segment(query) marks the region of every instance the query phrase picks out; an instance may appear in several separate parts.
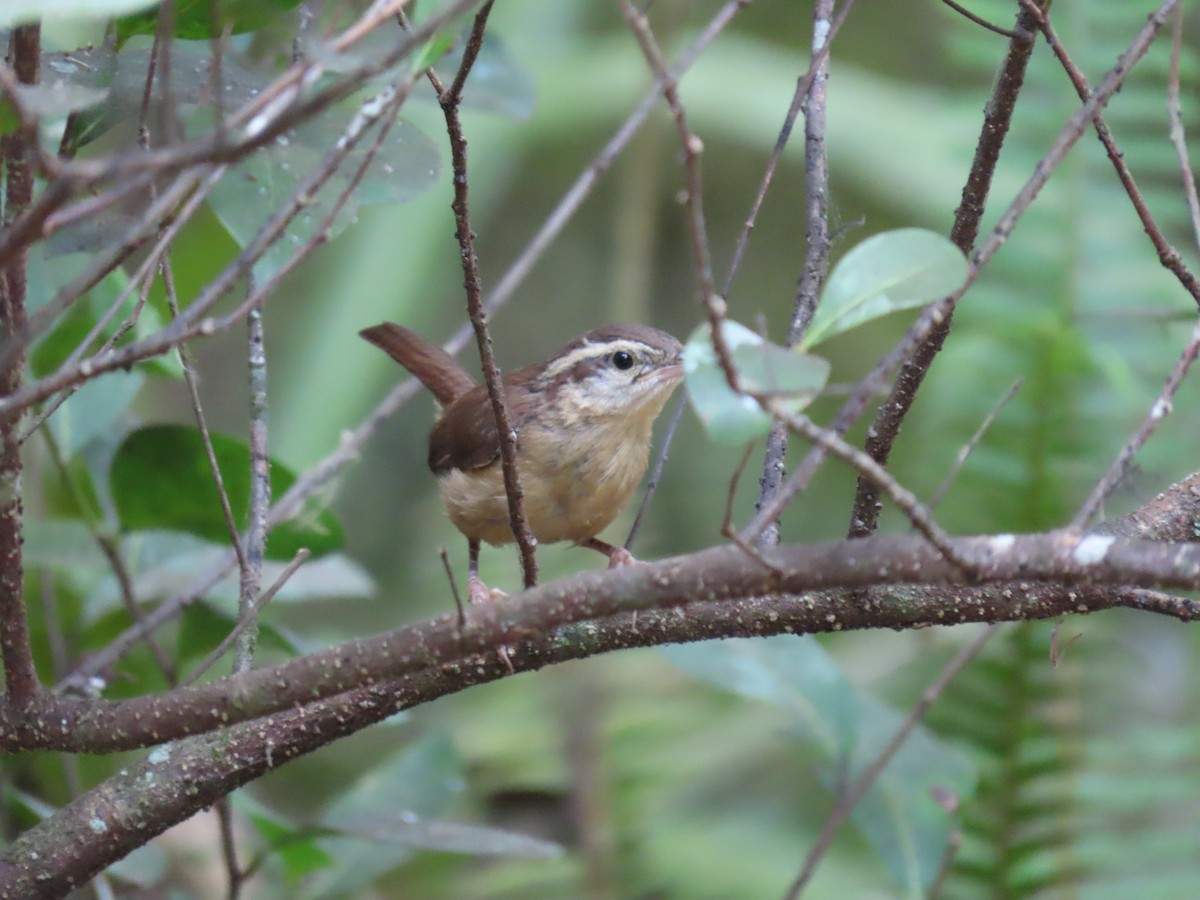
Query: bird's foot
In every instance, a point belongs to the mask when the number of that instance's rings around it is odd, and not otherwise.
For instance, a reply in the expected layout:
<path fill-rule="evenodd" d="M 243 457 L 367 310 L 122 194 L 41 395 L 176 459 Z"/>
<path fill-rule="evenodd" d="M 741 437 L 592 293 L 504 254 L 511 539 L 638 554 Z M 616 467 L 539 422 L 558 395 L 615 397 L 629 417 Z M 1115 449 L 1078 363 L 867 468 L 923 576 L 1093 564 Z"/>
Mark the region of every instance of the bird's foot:
<path fill-rule="evenodd" d="M 629 566 L 637 563 L 637 559 L 626 549 L 621 547 L 614 547 L 609 556 L 609 563 L 608 568 L 611 569 Z"/>
<path fill-rule="evenodd" d="M 468 597 L 471 604 L 487 603 L 506 598 L 508 594 L 500 589 L 490 588 L 476 575 L 471 575 L 468 580 Z"/>
<path fill-rule="evenodd" d="M 629 551 L 622 547 L 618 547 L 595 538 L 592 538 L 578 542 L 578 546 L 589 548 L 608 556 L 609 560 L 609 569 L 618 568 L 634 564 L 638 561 Z"/>

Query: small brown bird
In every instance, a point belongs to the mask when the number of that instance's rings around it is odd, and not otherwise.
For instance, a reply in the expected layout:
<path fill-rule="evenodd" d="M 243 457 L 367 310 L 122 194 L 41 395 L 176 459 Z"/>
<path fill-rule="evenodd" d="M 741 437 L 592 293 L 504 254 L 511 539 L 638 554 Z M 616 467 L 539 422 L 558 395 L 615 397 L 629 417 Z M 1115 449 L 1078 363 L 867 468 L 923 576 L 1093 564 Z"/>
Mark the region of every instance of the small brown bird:
<path fill-rule="evenodd" d="M 632 562 L 629 552 L 596 537 L 625 507 L 646 469 L 652 425 L 683 376 L 680 341 L 663 331 L 636 324 L 615 324 L 588 332 L 542 362 L 504 373 L 502 381 L 510 423 L 517 435 L 517 455 L 527 521 L 538 543 L 570 541 L 608 555 L 611 567 Z M 434 395 L 442 409 L 429 437 L 428 465 L 437 477 L 448 516 L 469 542 L 469 595 L 473 603 L 493 596 L 477 575 L 480 541 L 495 545 L 513 542 L 501 464 L 499 435 L 487 390 L 442 348 L 402 326 L 386 322 L 359 332 L 418 378 Z"/>

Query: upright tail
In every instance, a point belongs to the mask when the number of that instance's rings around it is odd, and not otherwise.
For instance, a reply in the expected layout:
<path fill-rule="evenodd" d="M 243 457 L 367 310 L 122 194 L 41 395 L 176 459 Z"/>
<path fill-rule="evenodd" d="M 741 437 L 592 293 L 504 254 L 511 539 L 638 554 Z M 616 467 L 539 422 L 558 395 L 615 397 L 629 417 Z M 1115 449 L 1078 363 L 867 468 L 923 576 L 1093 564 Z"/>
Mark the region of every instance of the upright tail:
<path fill-rule="evenodd" d="M 411 330 L 391 322 L 385 322 L 359 332 L 363 338 L 379 347 L 421 381 L 444 408 L 463 394 L 475 387 L 477 383 L 458 361 L 439 346 Z"/>

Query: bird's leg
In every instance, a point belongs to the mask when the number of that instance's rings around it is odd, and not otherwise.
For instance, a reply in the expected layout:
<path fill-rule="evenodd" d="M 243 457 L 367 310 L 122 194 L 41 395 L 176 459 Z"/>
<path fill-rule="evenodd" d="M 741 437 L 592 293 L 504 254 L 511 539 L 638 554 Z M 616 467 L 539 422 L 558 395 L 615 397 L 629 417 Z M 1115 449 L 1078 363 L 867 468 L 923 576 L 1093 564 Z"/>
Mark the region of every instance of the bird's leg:
<path fill-rule="evenodd" d="M 637 561 L 629 551 L 624 548 L 615 546 L 594 537 L 585 541 L 579 542 L 578 546 L 595 550 L 608 556 L 610 569 L 630 565 Z"/>
<path fill-rule="evenodd" d="M 468 595 L 470 603 L 475 604 L 488 602 L 506 597 L 506 593 L 498 589 L 489 589 L 481 580 L 478 573 L 478 563 L 480 547 L 480 541 L 476 539 L 468 539 L 469 551 Z"/>

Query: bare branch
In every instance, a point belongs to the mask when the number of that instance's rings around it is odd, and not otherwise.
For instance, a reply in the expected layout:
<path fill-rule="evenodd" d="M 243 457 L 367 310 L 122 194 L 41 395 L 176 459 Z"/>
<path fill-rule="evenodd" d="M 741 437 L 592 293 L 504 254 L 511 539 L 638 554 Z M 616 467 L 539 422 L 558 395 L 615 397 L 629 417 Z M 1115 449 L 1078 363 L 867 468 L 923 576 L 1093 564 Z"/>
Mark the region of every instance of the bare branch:
<path fill-rule="evenodd" d="M 1000 154 L 1024 80 L 1028 62 L 1034 47 L 1032 31 L 1036 24 L 1030 12 L 1021 10 L 991 97 L 986 107 L 973 161 L 949 237 L 965 253 L 970 253 L 974 246 Z M 895 440 L 929 368 L 950 330 L 956 297 L 941 301 L 937 306 L 938 321 L 905 355 L 904 362 L 886 400 L 879 406 L 874 420 L 868 430 L 865 449 L 877 462 L 886 467 Z M 851 538 L 871 534 L 877 526 L 880 509 L 878 488 L 869 481 L 859 478 L 848 533 Z M 1034 179 L 1043 168 L 1040 163 Z"/>
<path fill-rule="evenodd" d="M 984 602 L 967 589 L 963 572 L 923 536 L 889 535 L 855 541 L 781 547 L 764 552 L 766 567 L 733 546 L 722 546 L 658 562 L 604 571 L 590 571 L 467 610 L 465 628 L 450 614 L 368 638 L 358 639 L 275 666 L 157 695 L 114 702 L 75 699 L 45 692 L 19 710 L 0 703 L 0 747 L 103 751 L 143 746 L 274 713 L 293 705 L 334 696 L 355 687 L 461 661 L 465 656 L 518 645 L 523 659 L 531 642 L 564 626 L 625 614 L 761 598 L 776 615 L 763 633 L 777 633 L 777 624 L 799 633 L 1034 618 L 1107 608 L 1122 602 L 1124 595 L 1090 589 L 1129 587 L 1200 590 L 1200 544 L 1163 543 L 1095 534 L 1050 533 L 951 538 L 949 556 L 972 561 L 970 585 L 1004 584 Z M 838 589 L 858 590 L 886 584 L 895 601 L 847 605 Z M 788 595 L 824 590 L 824 598 L 807 597 L 785 623 L 777 613 Z M 1023 596 L 1017 583 L 1069 585 L 1068 589 Z M 669 640 L 694 640 L 691 614 L 682 619 Z M 898 585 L 940 585 L 946 590 L 904 593 Z M 571 642 L 577 654 L 592 655 L 604 644 Z M 1174 492 L 1179 506 L 1194 510 L 1200 499 Z"/>
<path fill-rule="evenodd" d="M 1096 132 L 1163 266 L 1172 272 L 1196 302 L 1200 305 L 1200 282 L 1187 267 L 1178 251 L 1171 245 L 1154 219 L 1135 181 L 1126 161 L 1124 152 L 1120 149 L 1103 119 L 1098 115 L 1093 121 Z M 1023 7 L 1030 11 L 1071 81 L 1080 99 L 1086 101 L 1092 92 L 1086 78 L 1070 57 L 1059 39 L 1047 15 L 1030 0 L 1021 0 Z M 1185 191 L 1192 209 L 1194 222 L 1199 222 L 1195 198 L 1195 184 L 1186 161 L 1186 146 L 1182 152 Z M 1171 136 L 1178 152 L 1183 138 L 1182 118 L 1177 119 L 1178 103 L 1172 108 L 1170 90 L 1168 86 L 1168 105 L 1172 123 Z M 1174 78 L 1177 102 L 1178 83 L 1176 70 Z"/>
<path fill-rule="evenodd" d="M 41 689 L 32 656 L 23 585 L 22 531 L 23 523 L 22 468 L 19 423 L 11 419 L 0 422 L 0 647 L 5 677 L 6 699 L 18 705 L 32 700 Z M 33 198 L 34 176 L 29 160 L 30 151 L 38 139 L 37 130 L 28 124 L 0 138 L 0 150 L 6 175 L 3 224 L 6 230 L 29 206 Z M 23 329 L 26 317 L 27 281 L 27 255 L 23 248 L 4 261 L 0 270 L 0 335 L 7 340 Z M 33 85 L 38 81 L 41 40 L 38 24 L 19 26 L 11 32 L 9 53 L 18 82 Z M 0 396 L 9 396 L 21 388 L 24 354 L 15 354 L 0 362 Z"/>
<path fill-rule="evenodd" d="M 15 896 L 34 891 L 65 891 L 166 828 L 272 768 L 390 716 L 398 710 L 507 675 L 508 669 L 496 653 L 481 651 L 448 668 L 433 666 L 385 683 L 357 682 L 346 694 L 222 729 L 219 733 L 176 743 L 106 781 L 10 843 L 0 860 L 0 888 Z M 682 617 L 676 609 L 629 611 L 598 619 L 589 626 L 589 649 L 583 649 L 575 627 L 533 632 L 520 643 L 515 667 L 524 672 L 601 650 L 712 637 L 893 625 L 914 615 L 929 615 L 929 622 L 1055 616 L 1071 610 L 1096 610 L 1128 602 L 1129 593 L 1073 583 L 1071 589 L 1022 582 L 953 590 L 950 600 L 939 593 L 933 601 L 920 589 L 898 592 L 893 585 L 871 603 L 847 608 L 839 595 L 749 597 L 745 601 L 692 603 Z M 1146 505 L 1138 514 L 1109 524 L 1111 531 L 1185 541 L 1200 510 L 1199 472 Z M 468 634 L 506 605 L 520 610 L 536 595 L 550 595 L 551 585 L 517 598 L 471 609 Z M 651 574 L 651 583 L 667 573 L 643 566 L 593 574 L 600 584 Z M 62 833 L 93 833 L 97 821 L 104 824 L 106 841 L 61 841 Z M 876 538 L 841 545 L 854 554 L 890 539 Z M 110 799 L 134 791 L 140 799 L 137 805 L 111 803 Z M 400 659 L 410 650 L 404 646 L 393 649 Z M 445 628 L 455 631 L 453 617 L 445 617 Z M 1045 546 L 1051 542 L 1039 537 L 1028 542 Z M 922 540 L 913 549 L 929 550 Z M 1121 553 L 1115 541 L 1108 552 Z M 736 556 L 733 548 L 716 552 Z M 354 660 L 340 660 L 351 670 Z"/>
<path fill-rule="evenodd" d="M 819 292 L 827 273 L 830 242 L 828 219 L 828 162 L 825 145 L 828 56 L 833 38 L 852 5 L 852 0 L 845 2 L 832 25 L 833 0 L 819 0 L 813 8 L 813 59 L 806 75 L 799 84 L 752 210 L 736 249 L 726 286 L 726 293 L 755 217 L 796 116 L 802 108 L 805 113 L 805 162 L 806 244 L 804 264 L 799 278 L 793 314 L 788 333 L 788 346 L 795 346 L 806 332 L 817 307 Z M 788 443 L 786 430 L 777 425 L 770 431 L 765 448 L 758 508 L 779 489 L 785 475 L 785 460 Z M 778 522 L 771 524 L 757 539 L 761 547 L 779 542 Z"/>
<path fill-rule="evenodd" d="M 469 215 L 469 185 L 467 167 L 467 145 L 459 115 L 462 88 L 480 50 L 493 2 L 488 0 L 477 15 L 456 76 L 450 89 L 446 90 L 432 68 L 426 73 L 437 92 L 446 123 L 451 151 L 454 192 L 453 208 L 464 276 L 468 315 L 475 334 L 482 370 L 498 431 L 504 482 L 509 507 L 510 527 L 518 545 L 525 587 L 529 588 L 537 584 L 536 540 L 526 518 L 517 455 L 517 435 L 512 426 L 505 400 L 501 373 L 495 359 L 482 301 L 482 285 Z"/>
<path fill-rule="evenodd" d="M 250 620 L 239 639 L 235 653 L 234 673 L 251 669 L 257 636 L 257 615 L 261 590 L 261 576 L 267 538 L 267 519 L 271 502 L 270 463 L 268 447 L 268 410 L 266 356 L 264 340 L 264 311 L 261 303 L 248 311 L 247 322 L 250 421 L 249 428 L 249 449 L 251 476 L 250 504 L 244 551 L 246 566 L 242 570 L 239 591 L 239 621 Z M 247 286 L 252 289 L 252 279 Z"/>

